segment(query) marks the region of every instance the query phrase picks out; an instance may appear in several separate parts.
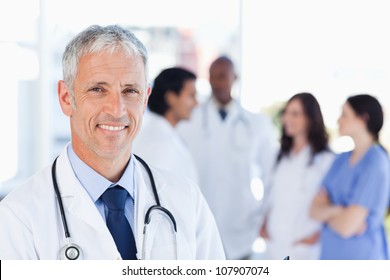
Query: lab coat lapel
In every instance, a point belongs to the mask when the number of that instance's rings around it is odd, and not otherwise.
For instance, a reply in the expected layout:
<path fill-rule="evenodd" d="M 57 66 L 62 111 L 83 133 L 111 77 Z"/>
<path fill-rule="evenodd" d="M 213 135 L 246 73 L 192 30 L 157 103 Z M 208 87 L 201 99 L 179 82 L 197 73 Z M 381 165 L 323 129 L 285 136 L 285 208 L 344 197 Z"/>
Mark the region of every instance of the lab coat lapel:
<path fill-rule="evenodd" d="M 154 238 L 153 244 L 146 244 L 148 248 L 144 248 L 143 244 L 144 238 L 144 232 L 143 234 L 146 211 L 152 206 L 156 204 L 151 185 L 149 176 L 146 172 L 145 168 L 136 160 L 136 199 L 135 210 L 137 239 L 136 241 L 138 258 L 141 259 L 142 255 L 142 250 L 146 249 L 146 256 L 150 255 L 154 258 L 161 259 L 166 259 L 166 255 L 164 255 L 164 244 L 166 247 L 165 240 L 166 236 L 155 233 L 161 229 L 160 224 L 162 216 L 157 215 L 153 216 L 153 222 L 148 229 L 148 231 Z M 164 208 L 164 197 L 161 193 L 167 185 L 167 183 L 155 177 L 156 186 L 161 204 Z M 185 253 L 178 250 L 177 255 L 179 259 L 184 257 Z M 183 243 L 180 239 L 180 234 L 178 234 L 178 245 Z M 154 250 L 151 255 L 150 250 Z"/>
<path fill-rule="evenodd" d="M 137 253 L 137 258 L 141 259 L 142 255 L 143 245 L 143 233 L 145 217 L 147 209 L 152 206 L 156 204 L 154 199 L 150 182 L 146 171 L 137 159 L 135 162 L 135 179 L 136 183 L 135 190 L 135 205 L 134 209 L 135 213 L 135 225 Z"/>
<path fill-rule="evenodd" d="M 212 130 L 231 125 L 231 123 L 235 121 L 239 114 L 239 104 L 234 100 L 231 101 L 232 103 L 229 107 L 228 113 L 225 120 L 221 122 L 221 118 L 219 114 L 217 105 L 215 103 L 211 98 L 206 104 L 207 108 L 207 115 L 209 119 L 208 120 L 210 123 L 210 128 L 214 129 Z"/>
<path fill-rule="evenodd" d="M 117 249 L 114 241 L 104 221 L 91 198 L 75 176 L 67 155 L 67 150 L 65 150 L 58 159 L 57 166 L 57 178 L 65 210 L 67 216 L 67 220 L 71 236 L 73 241 L 83 247 L 86 254 L 93 251 L 96 251 L 96 247 L 98 247 L 99 254 L 93 255 L 89 258 L 95 259 L 97 258 L 112 259 L 120 259 L 120 255 Z M 90 241 L 95 238 L 94 242 Z"/>
<path fill-rule="evenodd" d="M 207 109 L 206 107 L 207 112 L 205 115 L 206 119 L 207 118 L 206 122 L 208 122 L 207 127 L 208 125 L 207 129 L 212 130 L 219 128 L 223 123 L 224 122 L 221 122 L 220 116 L 218 112 L 218 109 L 215 103 L 210 98 L 209 102 L 206 103 Z M 214 131 L 210 131 L 213 133 L 214 133 Z"/>
<path fill-rule="evenodd" d="M 225 120 L 226 124 L 230 126 L 234 123 L 239 116 L 239 105 L 235 100 L 231 100 L 232 104 L 231 104 L 229 109 L 228 114 Z"/>

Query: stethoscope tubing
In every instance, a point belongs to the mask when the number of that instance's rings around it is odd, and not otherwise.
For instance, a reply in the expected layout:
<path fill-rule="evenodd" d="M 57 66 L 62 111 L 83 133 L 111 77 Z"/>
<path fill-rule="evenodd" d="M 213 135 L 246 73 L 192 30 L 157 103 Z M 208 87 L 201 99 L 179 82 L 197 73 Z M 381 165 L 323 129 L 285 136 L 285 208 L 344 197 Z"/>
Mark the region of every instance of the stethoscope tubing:
<path fill-rule="evenodd" d="M 61 217 L 66 238 L 69 239 L 70 237 L 69 229 L 68 226 L 66 218 L 63 204 L 60 191 L 58 186 L 56 174 L 56 165 L 58 157 L 53 161 L 52 168 L 51 173 L 52 171 L 52 177 L 53 185 L 57 198 L 57 199 L 59 206 Z"/>

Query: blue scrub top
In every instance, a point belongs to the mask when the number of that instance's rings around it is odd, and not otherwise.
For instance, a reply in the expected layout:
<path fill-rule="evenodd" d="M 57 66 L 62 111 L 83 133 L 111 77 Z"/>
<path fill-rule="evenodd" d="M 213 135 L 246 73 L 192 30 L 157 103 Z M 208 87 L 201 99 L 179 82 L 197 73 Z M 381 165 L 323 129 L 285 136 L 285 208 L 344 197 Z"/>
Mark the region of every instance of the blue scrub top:
<path fill-rule="evenodd" d="M 388 206 L 390 193 L 390 164 L 388 155 L 380 145 L 373 145 L 359 161 L 353 165 L 350 164 L 350 159 L 352 152 L 343 153 L 337 156 L 332 166 L 325 177 L 322 185 L 327 192 L 332 203 L 346 207 L 350 205 L 358 205 L 368 209 L 367 226 L 367 230 L 361 235 L 345 239 L 335 232 L 326 223 L 323 227 L 321 234 L 321 259 L 333 259 L 337 260 L 346 259 L 388 259 L 388 253 L 386 237 L 383 223 L 386 210 Z"/>

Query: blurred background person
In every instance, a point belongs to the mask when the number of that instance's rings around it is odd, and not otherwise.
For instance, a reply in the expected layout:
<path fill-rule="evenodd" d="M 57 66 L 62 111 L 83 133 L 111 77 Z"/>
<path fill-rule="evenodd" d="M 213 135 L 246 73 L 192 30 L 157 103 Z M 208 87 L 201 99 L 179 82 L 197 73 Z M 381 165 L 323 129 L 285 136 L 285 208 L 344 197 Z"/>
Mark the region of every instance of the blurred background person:
<path fill-rule="evenodd" d="M 383 110 L 377 99 L 369 95 L 363 94 L 349 97 L 343 106 L 342 113 L 339 119 L 339 132 L 341 136 L 349 136 L 353 139 L 355 147 L 352 151 L 343 153 L 337 156 L 323 182 L 323 186 L 313 201 L 311 212 L 312 217 L 324 223 L 321 234 L 321 259 L 388 259 L 387 242 L 383 222 L 389 200 L 390 184 L 390 168 L 388 154 L 379 143 L 379 133 L 383 124 Z"/>
<path fill-rule="evenodd" d="M 151 165 L 161 169 L 185 176 L 198 183 L 199 182 L 195 164 L 191 155 L 175 128 L 178 123 L 185 119 L 189 119 L 192 111 L 197 104 L 195 83 L 197 78 L 195 74 L 183 68 L 173 67 L 164 70 L 155 78 L 148 104 L 149 111 L 146 113 L 144 122 L 140 132 L 133 146 L 134 153 L 138 155 Z"/>
<path fill-rule="evenodd" d="M 228 259 L 244 259 L 249 258 L 252 252 L 252 244 L 258 236 L 260 221 L 261 202 L 254 197 L 251 188 L 251 182 L 260 182 L 256 179 L 265 180 L 270 170 L 274 156 L 272 149 L 274 140 L 274 133 L 271 121 L 263 115 L 250 113 L 242 108 L 238 101 L 233 100 L 231 93 L 233 85 L 237 78 L 233 63 L 228 57 L 223 56 L 216 59 L 211 65 L 209 71 L 209 79 L 212 91 L 212 97 L 196 108 L 190 121 L 181 123 L 178 128 L 179 132 L 185 140 L 195 160 L 200 179 L 200 187 L 216 219 Z"/>
<path fill-rule="evenodd" d="M 299 93 L 290 98 L 283 111 L 282 118 L 282 130 L 280 147 L 271 176 L 269 186 L 269 195 L 265 197 L 265 210 L 266 216 L 261 231 L 261 235 L 266 241 L 266 259 L 281 259 L 288 255 L 292 259 L 319 259 L 319 236 L 321 224 L 309 217 L 311 203 L 319 189 L 323 178 L 331 165 L 334 155 L 328 148 L 328 138 L 319 104 L 314 96 L 309 93 Z"/>

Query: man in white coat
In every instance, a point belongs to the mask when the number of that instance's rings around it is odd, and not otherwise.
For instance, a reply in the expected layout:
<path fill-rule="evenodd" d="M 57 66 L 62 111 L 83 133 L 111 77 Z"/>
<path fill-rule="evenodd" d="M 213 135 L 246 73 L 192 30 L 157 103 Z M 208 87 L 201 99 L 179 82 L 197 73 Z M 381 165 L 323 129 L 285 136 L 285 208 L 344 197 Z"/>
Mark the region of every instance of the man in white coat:
<path fill-rule="evenodd" d="M 274 133 L 271 121 L 265 116 L 251 113 L 243 109 L 238 102 L 232 99 L 231 90 L 236 77 L 232 61 L 227 57 L 220 57 L 211 64 L 210 71 L 210 82 L 212 90 L 212 97 L 196 108 L 190 121 L 184 123 L 177 129 L 186 141 L 195 160 L 199 173 L 201 189 L 215 217 L 220 232 L 226 255 L 228 259 L 246 259 L 250 257 L 253 244 L 258 235 L 261 219 L 261 202 L 253 194 L 259 192 L 259 182 L 266 181 L 273 161 Z"/>
<path fill-rule="evenodd" d="M 176 125 L 183 120 L 189 119 L 194 108 L 197 104 L 196 97 L 196 75 L 185 69 L 178 67 L 164 69 L 155 79 L 153 85 L 151 94 L 148 101 L 148 105 L 149 111 L 146 112 L 140 132 L 133 144 L 133 153 L 140 156 L 152 166 L 174 173 L 178 175 L 185 176 L 198 183 L 198 177 L 195 164 L 191 154 L 176 130 Z"/>
<path fill-rule="evenodd" d="M 140 128 L 150 91 L 147 81 L 148 58 L 145 47 L 132 33 L 118 26 L 91 26 L 76 36 L 66 47 L 63 57 L 63 68 L 64 80 L 58 82 L 58 97 L 62 110 L 70 119 L 72 141 L 53 164 L 37 174 L 7 196 L 0 204 L 0 259 L 172 259 L 224 259 L 223 249 L 214 219 L 197 186 L 190 181 L 161 171 L 150 169 L 132 154 L 132 143 Z M 144 222 L 149 224 L 144 231 Z M 155 189 L 151 187 L 155 180 Z M 145 215 L 151 218 L 145 220 Z"/>

